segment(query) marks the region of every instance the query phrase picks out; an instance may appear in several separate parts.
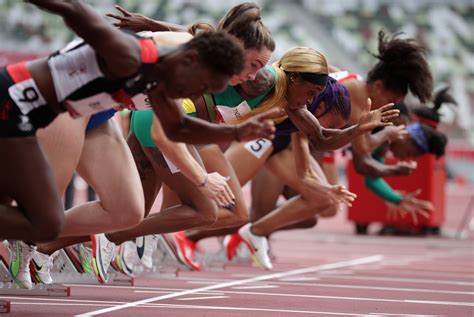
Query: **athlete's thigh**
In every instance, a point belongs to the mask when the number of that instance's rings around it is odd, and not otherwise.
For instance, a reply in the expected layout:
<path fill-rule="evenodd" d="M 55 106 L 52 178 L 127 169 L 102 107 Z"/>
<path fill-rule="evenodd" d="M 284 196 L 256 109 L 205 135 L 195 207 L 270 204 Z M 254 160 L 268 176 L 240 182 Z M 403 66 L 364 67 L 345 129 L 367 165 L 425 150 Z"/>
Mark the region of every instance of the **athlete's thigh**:
<path fill-rule="evenodd" d="M 5 197 L 9 197 L 17 201 L 18 205 L 22 207 L 25 213 L 32 222 L 37 222 L 43 217 L 62 217 L 62 205 L 61 198 L 58 192 L 52 170 L 43 151 L 36 137 L 31 137 L 0 139 L 0 174 L 0 193 Z"/>
<path fill-rule="evenodd" d="M 154 168 L 155 172 L 170 189 L 176 193 L 183 204 L 194 206 L 204 206 L 201 204 L 209 204 L 209 206 L 213 206 L 213 204 L 195 185 L 180 172 L 172 169 L 160 151 L 157 147 L 144 147 L 144 152 Z M 188 146 L 188 148 L 195 159 L 202 164 L 201 160 L 197 152 L 193 146 Z"/>
<path fill-rule="evenodd" d="M 76 168 L 80 158 L 84 142 L 85 130 L 89 117 L 76 119 L 71 118 L 67 112 L 58 116 L 49 126 L 44 129 L 40 129 L 37 133 L 38 139 L 52 167 L 56 180 L 58 189 L 61 194 L 64 192 Z"/>
<path fill-rule="evenodd" d="M 272 152 L 273 148 L 271 141 L 263 139 L 256 140 L 244 143 L 234 143 L 229 147 L 225 153 L 226 158 L 227 158 L 236 174 L 239 181 L 242 186 L 246 184 L 264 165 L 266 161 Z"/>
<path fill-rule="evenodd" d="M 144 195 L 145 203 L 145 216 L 148 215 L 151 210 L 162 185 L 162 180 L 156 173 L 143 148 L 136 136 L 132 133 L 130 133 L 127 138 L 127 142 L 133 157 L 136 166 L 138 171 Z"/>
<path fill-rule="evenodd" d="M 270 157 L 265 165 L 269 171 L 279 178 L 280 181 L 286 185 L 298 190 L 301 185 L 301 181 L 296 172 L 295 160 L 292 152 L 289 147 Z"/>
<path fill-rule="evenodd" d="M 113 120 L 109 120 L 86 133 L 84 148 L 77 169 L 80 175 L 85 179 L 88 184 L 92 186 L 99 196 L 103 205 L 106 210 L 110 207 L 122 206 L 124 208 L 131 206 L 135 207 L 140 205 L 143 210 L 144 203 L 143 192 L 138 172 L 128 145 Z"/>
<path fill-rule="evenodd" d="M 251 201 L 251 220 L 255 220 L 259 219 L 274 209 L 275 209 L 277 201 L 282 192 L 284 186 L 281 180 L 266 168 L 262 168 L 252 180 L 251 192 L 252 196 Z"/>

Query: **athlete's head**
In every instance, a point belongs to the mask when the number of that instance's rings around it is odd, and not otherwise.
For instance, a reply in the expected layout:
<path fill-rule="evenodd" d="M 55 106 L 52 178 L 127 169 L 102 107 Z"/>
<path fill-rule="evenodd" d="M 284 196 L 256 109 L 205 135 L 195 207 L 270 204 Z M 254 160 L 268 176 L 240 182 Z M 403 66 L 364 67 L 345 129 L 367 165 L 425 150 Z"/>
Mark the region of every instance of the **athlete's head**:
<path fill-rule="evenodd" d="M 240 119 L 244 120 L 253 115 L 264 112 L 273 107 L 285 108 L 289 105 L 302 105 L 309 104 L 313 99 L 317 95 L 325 88 L 328 77 L 328 64 L 323 54 L 311 48 L 303 47 L 296 47 L 289 50 L 276 62 L 272 65 L 276 71 L 277 79 L 274 92 L 270 95 L 251 113 L 245 116 Z M 283 120 L 285 116 L 275 119 L 276 122 Z"/>
<path fill-rule="evenodd" d="M 172 56 L 167 58 L 174 60 L 169 64 L 166 77 L 163 83 L 166 87 L 169 96 L 173 98 L 182 98 L 186 97 L 195 98 L 205 93 L 219 92 L 225 88 L 229 80 L 232 76 L 241 72 L 244 66 L 244 53 L 240 45 L 234 37 L 224 32 L 219 32 L 211 31 L 209 32 L 202 32 L 188 42 L 183 44 L 179 48 Z"/>
<path fill-rule="evenodd" d="M 408 134 L 401 139 L 393 141 L 390 145 L 391 150 L 396 157 L 401 159 L 412 158 L 428 153 L 434 154 L 436 157 L 440 157 L 444 155 L 447 142 L 446 136 L 427 125 L 418 123 L 413 123 L 407 126 Z"/>
<path fill-rule="evenodd" d="M 244 47 L 246 56 L 246 63 L 242 72 L 237 76 L 233 76 L 230 82 L 231 85 L 236 85 L 248 80 L 254 80 L 256 75 L 257 71 L 266 65 L 270 59 L 272 53 L 275 49 L 275 43 L 269 29 L 265 26 L 261 20 L 261 12 L 260 8 L 257 4 L 250 2 L 246 2 L 233 7 L 220 21 L 217 28 L 235 36 L 241 41 Z"/>
<path fill-rule="evenodd" d="M 233 35 L 240 41 L 244 48 L 245 52 L 245 64 L 244 68 L 240 73 L 233 76 L 229 83 L 234 86 L 249 80 L 254 80 L 256 75 L 257 71 L 267 64 L 270 59 L 272 53 L 275 49 L 275 43 L 269 29 L 265 26 L 261 20 L 261 12 L 260 8 L 257 4 L 250 2 L 245 2 L 234 7 L 219 21 L 217 29 Z M 191 34 L 195 34 L 200 29 L 210 30 L 214 27 L 209 24 L 201 21 L 193 24 L 187 29 Z"/>
<path fill-rule="evenodd" d="M 329 77 L 325 90 L 315 97 L 309 107 L 316 107 L 314 114 L 318 119 L 321 125 L 326 128 L 331 128 L 333 129 L 342 128 L 347 125 L 351 112 L 351 102 L 348 90 L 342 85 L 335 80 Z"/>
<path fill-rule="evenodd" d="M 419 105 L 421 106 L 414 107 L 412 112 L 414 121 L 418 121 L 426 124 L 436 129 L 440 121 L 440 115 L 439 110 L 443 104 L 448 103 L 455 105 L 457 104 L 456 100 L 452 97 L 448 91 L 450 87 L 445 87 L 435 94 L 433 102 L 434 106 L 430 108 L 424 105 Z"/>
<path fill-rule="evenodd" d="M 396 35 L 391 38 L 387 39 L 384 32 L 380 31 L 378 35 L 378 54 L 373 54 L 378 60 L 376 65 L 370 70 L 367 76 L 367 83 L 369 91 L 369 95 L 372 100 L 372 108 L 376 109 L 388 103 L 392 103 L 400 102 L 405 96 L 409 90 L 422 102 L 430 101 L 433 84 L 432 74 L 426 59 L 425 49 L 413 39 L 404 39 L 400 38 Z"/>

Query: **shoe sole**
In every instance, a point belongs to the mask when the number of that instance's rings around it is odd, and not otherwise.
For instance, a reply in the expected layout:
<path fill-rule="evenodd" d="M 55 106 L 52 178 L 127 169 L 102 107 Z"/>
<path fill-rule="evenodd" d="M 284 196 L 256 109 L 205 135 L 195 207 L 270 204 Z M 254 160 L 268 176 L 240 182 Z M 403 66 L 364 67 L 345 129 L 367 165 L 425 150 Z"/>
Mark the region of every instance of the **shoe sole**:
<path fill-rule="evenodd" d="M 191 270 L 195 270 L 196 271 L 200 270 L 200 268 L 196 268 L 194 265 L 190 264 L 182 252 L 176 239 L 177 238 L 171 237 L 172 241 L 170 242 L 167 237 L 162 236 L 163 238 L 166 242 L 165 244 L 172 248 L 172 252 L 178 259 L 180 263 L 181 263 Z"/>
<path fill-rule="evenodd" d="M 239 235 L 242 240 L 248 248 L 251 254 L 251 257 L 253 260 L 257 265 L 259 267 L 262 269 L 267 270 L 271 270 L 271 269 L 266 267 L 263 263 L 259 261 L 255 254 L 255 250 L 253 246 L 239 233 Z"/>
<path fill-rule="evenodd" d="M 104 284 L 106 283 L 105 275 L 102 274 L 104 273 L 100 271 L 99 268 L 97 261 L 97 242 L 95 236 L 93 236 L 92 239 L 93 248 L 92 251 L 92 261 L 94 272 L 99 282 L 99 283 Z"/>

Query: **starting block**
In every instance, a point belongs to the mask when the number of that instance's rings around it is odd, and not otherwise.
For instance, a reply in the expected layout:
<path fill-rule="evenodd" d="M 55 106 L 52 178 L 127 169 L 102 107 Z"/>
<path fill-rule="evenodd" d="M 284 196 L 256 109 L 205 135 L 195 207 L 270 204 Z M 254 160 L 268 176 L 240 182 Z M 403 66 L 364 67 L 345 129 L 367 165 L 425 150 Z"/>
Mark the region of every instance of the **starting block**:
<path fill-rule="evenodd" d="M 61 297 L 70 296 L 70 288 L 63 285 L 57 284 L 42 284 L 44 283 L 35 284 L 32 289 L 24 289 L 17 286 L 13 281 L 9 272 L 8 267 L 9 259 L 9 255 L 5 248 L 3 244 L 0 244 L 0 295 L 39 296 L 57 296 Z"/>
<path fill-rule="evenodd" d="M 189 271 L 189 268 L 183 264 L 180 260 L 174 247 L 167 239 L 164 235 L 159 235 L 157 242 L 157 248 L 153 256 L 153 267 L 150 272 L 155 276 L 166 278 L 176 278 L 179 271 Z"/>
<path fill-rule="evenodd" d="M 10 311 L 10 302 L 6 301 L 0 300 L 0 313 L 9 313 Z"/>
<path fill-rule="evenodd" d="M 72 247 L 66 247 L 60 251 L 58 256 L 55 258 L 51 275 L 55 282 L 64 284 L 101 285 L 97 280 L 95 276 L 89 273 L 85 273 L 80 263 L 78 252 Z M 111 265 L 108 272 L 109 274 L 109 280 L 106 285 L 125 286 L 134 286 L 134 279 L 119 272 L 115 271 Z"/>

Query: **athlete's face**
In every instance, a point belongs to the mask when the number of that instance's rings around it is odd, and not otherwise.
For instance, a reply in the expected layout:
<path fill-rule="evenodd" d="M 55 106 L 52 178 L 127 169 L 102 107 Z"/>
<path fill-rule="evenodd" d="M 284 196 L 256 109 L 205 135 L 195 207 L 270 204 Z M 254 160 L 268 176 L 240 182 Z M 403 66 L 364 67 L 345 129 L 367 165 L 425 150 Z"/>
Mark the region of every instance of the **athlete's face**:
<path fill-rule="evenodd" d="M 266 65 L 270 59 L 272 52 L 266 48 L 262 48 L 261 50 L 253 49 L 245 49 L 245 64 L 244 68 L 241 73 L 238 74 L 231 77 L 229 84 L 233 86 L 244 83 L 245 82 L 254 80 L 258 71 Z"/>
<path fill-rule="evenodd" d="M 396 158 L 403 159 L 414 158 L 419 156 L 423 154 L 422 153 L 421 151 L 415 143 L 410 135 L 406 135 L 401 139 L 396 140 L 391 143 L 390 148 L 390 149 Z"/>
<path fill-rule="evenodd" d="M 293 106 L 298 106 L 310 104 L 315 97 L 324 90 L 325 86 L 317 85 L 305 80 L 297 73 L 288 73 L 287 76 L 287 87 L 286 98 L 290 107 Z"/>
<path fill-rule="evenodd" d="M 189 98 L 194 99 L 206 93 L 215 93 L 224 90 L 228 83 L 230 76 L 214 72 L 198 61 L 186 61 L 177 63 L 172 69 L 169 75 L 163 83 L 166 87 L 167 95 L 172 98 Z"/>
<path fill-rule="evenodd" d="M 370 85 L 369 90 L 369 96 L 372 102 L 371 110 L 375 110 L 389 103 L 397 103 L 403 100 L 405 96 L 402 94 L 397 92 L 391 91 L 385 88 L 381 80 L 376 80 Z"/>
<path fill-rule="evenodd" d="M 330 129 L 340 129 L 346 126 L 347 122 L 341 115 L 335 112 L 331 111 L 325 113 L 326 109 L 326 104 L 325 102 L 321 102 L 318 107 L 318 108 L 315 113 L 315 116 L 318 117 L 318 120 L 322 127 Z M 323 114 L 322 116 L 318 116 L 318 114 Z"/>

